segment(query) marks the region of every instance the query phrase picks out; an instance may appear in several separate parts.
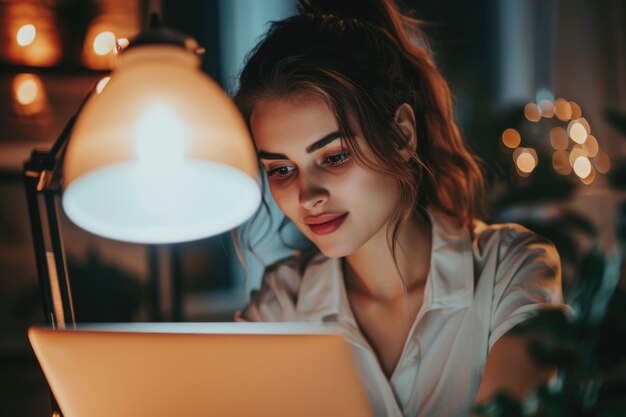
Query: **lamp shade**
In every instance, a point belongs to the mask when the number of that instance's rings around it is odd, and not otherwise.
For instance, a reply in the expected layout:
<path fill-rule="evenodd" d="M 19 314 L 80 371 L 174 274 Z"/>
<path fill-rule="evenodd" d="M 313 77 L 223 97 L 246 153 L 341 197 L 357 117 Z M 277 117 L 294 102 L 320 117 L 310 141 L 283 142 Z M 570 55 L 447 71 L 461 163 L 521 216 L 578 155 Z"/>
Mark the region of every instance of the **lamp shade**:
<path fill-rule="evenodd" d="M 221 233 L 239 225 L 254 213 L 260 202 L 260 185 L 257 159 L 247 128 L 236 106 L 219 86 L 199 70 L 199 57 L 183 48 L 171 45 L 148 44 L 129 49 L 122 54 L 108 84 L 101 93 L 92 95 L 79 115 L 67 147 L 63 168 L 63 208 L 68 217 L 80 227 L 95 234 L 118 240 L 142 243 L 171 243 L 198 239 Z"/>

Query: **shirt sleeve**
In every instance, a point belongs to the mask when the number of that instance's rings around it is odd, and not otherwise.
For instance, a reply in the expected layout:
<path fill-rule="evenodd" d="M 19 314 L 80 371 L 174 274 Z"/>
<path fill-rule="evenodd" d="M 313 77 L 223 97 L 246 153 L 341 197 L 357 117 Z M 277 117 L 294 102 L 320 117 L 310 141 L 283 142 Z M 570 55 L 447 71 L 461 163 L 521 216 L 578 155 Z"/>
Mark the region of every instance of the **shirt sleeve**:
<path fill-rule="evenodd" d="M 235 313 L 234 321 L 243 322 L 278 322 L 293 321 L 296 316 L 296 302 L 300 279 L 297 268 L 290 262 L 281 262 L 283 263 L 273 265 L 267 268 L 262 279 L 261 287 L 257 290 L 252 292 L 250 300 L 247 306 L 242 310 Z"/>
<path fill-rule="evenodd" d="M 548 240 L 518 225 L 512 225 L 503 230 L 499 251 L 499 261 L 495 279 L 489 342 L 489 351 L 499 338 L 520 323 L 534 316 L 541 309 L 548 308 L 567 309 L 563 302 L 560 257 L 554 245 Z"/>

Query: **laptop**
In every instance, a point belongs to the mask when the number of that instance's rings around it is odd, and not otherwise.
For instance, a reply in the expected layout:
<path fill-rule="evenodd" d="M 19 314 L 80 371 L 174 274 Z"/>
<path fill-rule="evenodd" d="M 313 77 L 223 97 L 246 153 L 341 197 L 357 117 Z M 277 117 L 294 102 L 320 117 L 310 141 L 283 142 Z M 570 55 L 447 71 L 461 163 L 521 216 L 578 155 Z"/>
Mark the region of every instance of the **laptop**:
<path fill-rule="evenodd" d="M 329 326 L 298 323 L 134 323 L 128 324 L 86 325 L 74 330 L 55 330 L 44 327 L 30 327 L 29 339 L 53 393 L 65 417 L 152 417 L 237 416 L 366 417 L 372 414 L 350 347 L 338 331 Z"/>

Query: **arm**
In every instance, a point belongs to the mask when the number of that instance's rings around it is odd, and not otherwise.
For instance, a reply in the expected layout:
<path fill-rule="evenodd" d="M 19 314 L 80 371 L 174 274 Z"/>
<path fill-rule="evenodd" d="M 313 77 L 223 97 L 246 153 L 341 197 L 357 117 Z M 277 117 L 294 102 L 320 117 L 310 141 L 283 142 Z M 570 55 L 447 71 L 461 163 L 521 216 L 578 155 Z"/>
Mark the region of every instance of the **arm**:
<path fill-rule="evenodd" d="M 515 335 L 505 334 L 494 344 L 488 357 L 487 361 L 476 399 L 476 404 L 484 402 L 491 398 L 499 391 L 505 390 L 519 401 L 523 401 L 538 385 L 548 382 L 555 374 L 556 370 L 551 368 L 542 368 L 535 364 L 528 351 L 529 336 L 523 335 Z"/>

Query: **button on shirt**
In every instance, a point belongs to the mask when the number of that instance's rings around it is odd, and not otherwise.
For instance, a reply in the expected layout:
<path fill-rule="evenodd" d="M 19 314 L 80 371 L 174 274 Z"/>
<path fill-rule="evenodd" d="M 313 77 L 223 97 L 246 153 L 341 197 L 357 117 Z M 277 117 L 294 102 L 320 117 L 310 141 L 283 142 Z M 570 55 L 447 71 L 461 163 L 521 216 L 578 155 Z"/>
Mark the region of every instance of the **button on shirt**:
<path fill-rule="evenodd" d="M 395 417 L 406 416 L 468 416 L 473 405 L 489 351 L 496 341 L 516 325 L 529 318 L 541 308 L 563 308 L 559 254 L 549 241 L 517 224 L 488 225 L 477 221 L 472 232 L 456 227 L 446 217 L 434 210 L 427 210 L 432 229 L 432 249 L 430 271 L 426 281 L 423 304 L 414 321 L 395 369 L 389 379 L 384 374 L 374 351 L 363 335 L 351 310 L 345 287 L 340 258 L 328 258 L 318 252 L 307 260 L 297 255 L 278 262 L 267 268 L 260 289 L 254 293 L 248 306 L 236 316 L 236 320 L 286 322 L 335 322 L 354 349 L 364 385 L 375 415 Z"/>

